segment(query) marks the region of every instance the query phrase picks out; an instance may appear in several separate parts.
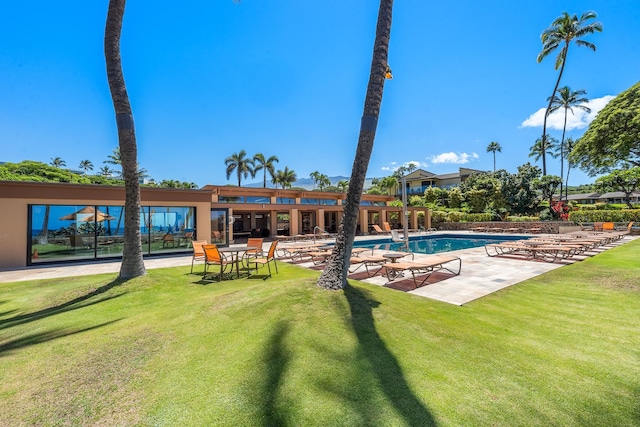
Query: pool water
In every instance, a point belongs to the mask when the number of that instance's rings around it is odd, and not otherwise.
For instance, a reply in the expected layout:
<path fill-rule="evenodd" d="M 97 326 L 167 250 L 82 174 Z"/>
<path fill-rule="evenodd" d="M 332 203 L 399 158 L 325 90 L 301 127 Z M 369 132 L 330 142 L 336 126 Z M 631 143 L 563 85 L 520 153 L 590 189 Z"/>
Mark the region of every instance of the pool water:
<path fill-rule="evenodd" d="M 518 240 L 529 238 L 531 236 L 484 236 L 462 235 L 442 235 L 438 236 L 424 236 L 410 237 L 409 244 L 409 251 L 420 254 L 431 254 L 480 247 L 492 243 L 499 243 L 507 241 Z M 375 249 L 393 251 L 400 251 L 404 247 L 404 243 L 393 242 L 389 239 L 383 239 L 355 242 L 354 247 Z"/>

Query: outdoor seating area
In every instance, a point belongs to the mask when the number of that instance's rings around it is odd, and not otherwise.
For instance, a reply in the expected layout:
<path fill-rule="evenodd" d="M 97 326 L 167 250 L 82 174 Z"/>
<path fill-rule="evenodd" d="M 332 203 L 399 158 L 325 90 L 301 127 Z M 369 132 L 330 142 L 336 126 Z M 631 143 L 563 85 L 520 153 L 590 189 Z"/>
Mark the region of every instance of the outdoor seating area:
<path fill-rule="evenodd" d="M 540 260 L 552 263 L 558 260 L 564 260 L 572 258 L 578 255 L 587 255 L 587 252 L 594 251 L 623 238 L 628 233 L 624 232 L 572 232 L 560 235 L 552 235 L 528 239 L 498 243 L 494 243 L 485 245 L 485 250 L 488 256 L 492 257 L 497 256 L 511 256 L 522 257 L 529 260 Z"/>

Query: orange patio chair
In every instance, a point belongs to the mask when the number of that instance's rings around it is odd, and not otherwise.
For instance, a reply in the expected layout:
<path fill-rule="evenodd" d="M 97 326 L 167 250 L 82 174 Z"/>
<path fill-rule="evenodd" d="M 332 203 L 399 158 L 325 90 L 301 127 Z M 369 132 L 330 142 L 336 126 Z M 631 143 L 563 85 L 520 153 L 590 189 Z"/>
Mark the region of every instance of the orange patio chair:
<path fill-rule="evenodd" d="M 277 264 L 275 257 L 276 248 L 277 246 L 278 240 L 274 240 L 271 244 L 266 257 L 262 257 L 252 258 L 249 261 L 250 264 L 254 264 L 257 272 L 258 268 L 258 264 L 261 264 L 262 266 L 267 265 L 269 273 L 265 278 L 270 278 L 272 274 L 269 263 L 273 263 L 278 274 Z"/>
<path fill-rule="evenodd" d="M 204 251 L 203 246 L 204 245 L 208 243 L 205 239 L 201 241 L 192 241 L 193 251 L 191 269 L 191 273 L 193 273 L 193 268 L 195 260 L 196 261 L 200 261 L 204 262 L 205 260 L 205 255 Z"/>
<path fill-rule="evenodd" d="M 221 281 L 224 273 L 229 265 L 233 269 L 234 260 L 228 260 L 224 255 L 220 253 L 216 245 L 214 244 L 206 244 L 202 246 L 205 256 L 205 262 L 204 277 L 206 277 L 208 267 L 211 266 L 219 267 L 220 268 L 218 276 L 219 281 Z"/>

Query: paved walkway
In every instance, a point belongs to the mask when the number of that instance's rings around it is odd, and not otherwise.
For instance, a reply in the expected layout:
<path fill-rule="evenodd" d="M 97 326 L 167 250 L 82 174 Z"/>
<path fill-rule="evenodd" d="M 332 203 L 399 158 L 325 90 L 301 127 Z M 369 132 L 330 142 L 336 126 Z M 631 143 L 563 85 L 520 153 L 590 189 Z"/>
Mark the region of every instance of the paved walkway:
<path fill-rule="evenodd" d="M 379 274 L 367 279 L 364 274 L 349 276 L 379 286 L 384 286 L 405 291 L 412 294 L 456 305 L 461 305 L 520 282 L 571 263 L 580 261 L 586 256 L 579 256 L 574 259 L 558 261 L 551 263 L 504 257 L 488 257 L 483 247 L 450 252 L 462 259 L 462 267 L 460 275 L 452 277 L 443 274 L 439 275 L 434 274 L 425 285 L 414 290 L 413 280 L 400 280 L 389 283 L 385 277 Z M 94 262 L 84 264 L 60 265 L 27 268 L 8 271 L 0 271 L 0 283 L 39 279 L 44 279 L 105 273 L 117 273 L 120 268 L 120 261 Z M 191 265 L 191 255 L 176 256 L 145 259 L 146 269 Z M 623 240 L 587 253 L 587 257 L 635 239 L 638 236 L 627 236 Z M 304 267 L 318 269 L 312 262 L 295 263 Z M 415 254 L 415 262 L 425 255 Z M 266 250 L 269 244 L 265 244 Z"/>

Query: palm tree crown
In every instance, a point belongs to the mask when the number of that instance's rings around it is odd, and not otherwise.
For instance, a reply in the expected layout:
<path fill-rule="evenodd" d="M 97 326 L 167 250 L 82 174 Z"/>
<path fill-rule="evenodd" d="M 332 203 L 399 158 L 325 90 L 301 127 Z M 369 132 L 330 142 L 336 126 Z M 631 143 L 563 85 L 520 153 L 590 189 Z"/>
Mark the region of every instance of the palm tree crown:
<path fill-rule="evenodd" d="M 94 167 L 91 161 L 89 160 L 82 160 L 79 165 L 79 169 L 80 168 L 86 172 L 90 171 L 94 169 Z"/>
<path fill-rule="evenodd" d="M 58 168 L 60 168 L 66 166 L 66 162 L 59 157 L 54 157 L 56 158 L 52 158 L 50 164 L 55 167 Z"/>
<path fill-rule="evenodd" d="M 297 176 L 295 172 L 287 167 L 283 170 L 278 170 L 275 175 L 272 182 L 276 185 L 280 184 L 282 189 L 291 188 L 292 184 L 297 180 Z"/>
<path fill-rule="evenodd" d="M 264 154 L 258 153 L 254 155 L 253 159 L 255 166 L 253 170 L 254 174 L 263 169 L 263 188 L 266 188 L 267 178 L 267 172 L 268 172 L 273 181 L 276 172 L 274 164 L 280 161 L 276 156 L 271 156 L 267 159 Z"/>
<path fill-rule="evenodd" d="M 494 167 L 494 173 L 496 169 L 496 152 L 501 152 L 502 147 L 501 146 L 498 142 L 491 142 L 487 147 L 486 151 L 488 152 L 492 152 L 493 153 Z"/>
<path fill-rule="evenodd" d="M 226 176 L 228 180 L 235 169 L 237 174 L 238 184 L 239 188 L 241 185 L 241 180 L 243 176 L 246 180 L 248 176 L 255 177 L 255 172 L 253 168 L 254 162 L 252 159 L 246 157 L 246 151 L 241 149 L 238 153 L 234 153 L 229 157 L 225 159 L 225 164 L 227 167 L 226 172 Z"/>
<path fill-rule="evenodd" d="M 593 43 L 582 40 L 584 36 L 602 31 L 602 24 L 598 22 L 587 23 L 590 19 L 595 19 L 597 15 L 593 12 L 589 11 L 582 14 L 579 19 L 576 15 L 571 16 L 566 12 L 554 20 L 551 26 L 541 33 L 541 41 L 543 45 L 542 51 L 537 55 L 537 61 L 540 62 L 552 52 L 562 45 L 555 62 L 555 70 L 560 69 L 560 71 L 546 110 L 543 123 L 542 141 L 541 146 L 542 150 L 543 170 L 543 175 L 546 175 L 546 161 L 545 157 L 546 145 L 546 130 L 547 120 L 552 104 L 553 99 L 560 83 L 566 62 L 567 55 L 570 43 L 574 40 L 577 46 L 583 46 L 595 51 L 596 47 Z"/>

